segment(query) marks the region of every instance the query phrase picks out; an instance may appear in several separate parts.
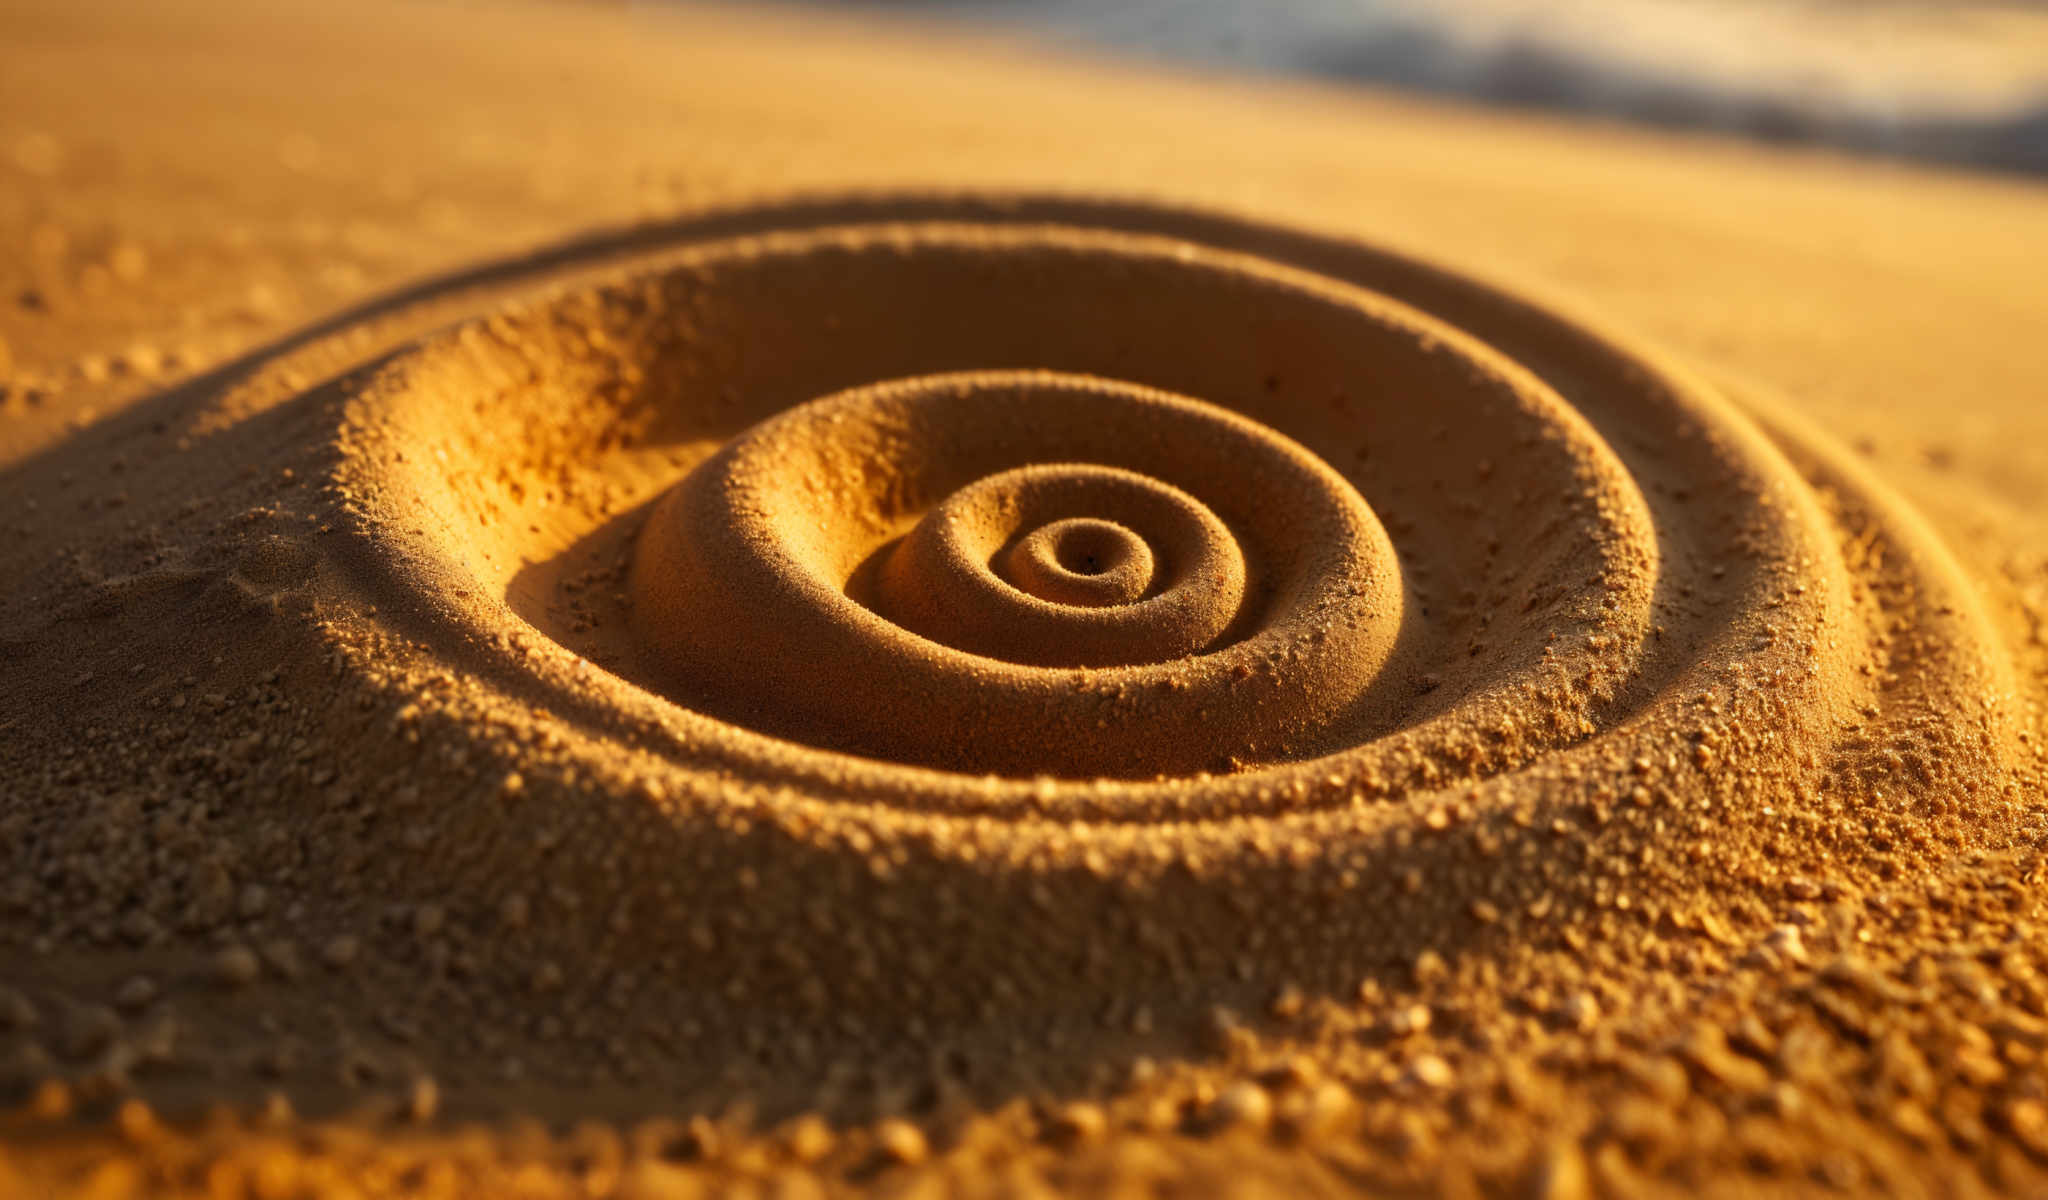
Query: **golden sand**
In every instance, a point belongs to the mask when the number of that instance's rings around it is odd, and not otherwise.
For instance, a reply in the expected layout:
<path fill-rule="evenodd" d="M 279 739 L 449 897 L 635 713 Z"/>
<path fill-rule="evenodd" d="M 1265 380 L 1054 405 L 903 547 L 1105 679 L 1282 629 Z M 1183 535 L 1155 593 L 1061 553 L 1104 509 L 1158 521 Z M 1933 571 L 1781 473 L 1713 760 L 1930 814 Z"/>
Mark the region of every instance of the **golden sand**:
<path fill-rule="evenodd" d="M 828 1194 L 843 1190 L 1616 1194 L 1843 1189 L 1955 1195 L 2048 1183 L 2048 937 L 2037 931 L 2045 436 L 2035 263 L 2048 260 L 2048 205 L 2037 187 L 1321 93 L 1109 72 L 931 38 L 707 11 L 357 4 L 320 12 L 198 1 L 0 9 L 0 209 L 1 359 L 0 552 L 0 1188 L 94 1194 Z"/>

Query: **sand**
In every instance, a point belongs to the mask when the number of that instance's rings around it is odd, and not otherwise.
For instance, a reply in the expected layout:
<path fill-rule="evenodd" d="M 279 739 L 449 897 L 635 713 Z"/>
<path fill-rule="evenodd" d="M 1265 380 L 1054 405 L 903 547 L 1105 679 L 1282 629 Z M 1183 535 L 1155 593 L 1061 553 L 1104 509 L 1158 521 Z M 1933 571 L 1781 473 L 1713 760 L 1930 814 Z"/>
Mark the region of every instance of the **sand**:
<path fill-rule="evenodd" d="M 2048 207 L 2038 186 L 1264 84 L 1253 86 L 1026 57 L 932 34 L 706 10 L 360 4 L 324 12 L 195 0 L 0 9 L 0 274 L 6 389 L 0 452 L 0 1191 L 93 1194 L 1136 1194 L 2014 1192 L 2048 1183 L 2048 937 L 2036 927 L 2047 552 L 2036 263 L 2048 258 Z"/>

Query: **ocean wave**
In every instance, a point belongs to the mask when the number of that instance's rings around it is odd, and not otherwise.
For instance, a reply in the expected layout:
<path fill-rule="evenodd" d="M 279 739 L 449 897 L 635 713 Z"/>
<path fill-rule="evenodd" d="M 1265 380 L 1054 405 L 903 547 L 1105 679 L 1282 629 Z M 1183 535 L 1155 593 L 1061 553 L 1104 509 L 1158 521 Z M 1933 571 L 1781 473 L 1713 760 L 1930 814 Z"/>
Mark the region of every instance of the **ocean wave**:
<path fill-rule="evenodd" d="M 1900 157 L 2027 172 L 2048 171 L 2048 7 L 2023 3 L 1796 4 L 1641 0 L 1594 4 L 1563 0 L 1473 0 L 1438 5 L 1405 0 L 1299 0 L 1254 6 L 1226 0 L 1127 0 L 1109 5 L 1057 0 L 926 0 L 908 5 L 866 0 L 867 6 L 993 22 L 1060 47 L 1104 49 L 1172 62 L 1348 81 L 1511 106 L 1571 112 L 1658 126 L 1716 131 Z"/>

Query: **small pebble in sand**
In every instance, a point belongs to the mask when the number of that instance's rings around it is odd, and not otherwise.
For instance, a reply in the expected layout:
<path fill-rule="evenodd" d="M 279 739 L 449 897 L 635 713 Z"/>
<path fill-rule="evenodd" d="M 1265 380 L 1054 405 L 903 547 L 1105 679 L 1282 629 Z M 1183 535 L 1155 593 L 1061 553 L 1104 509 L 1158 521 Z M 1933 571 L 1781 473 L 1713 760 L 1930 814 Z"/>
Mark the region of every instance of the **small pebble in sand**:
<path fill-rule="evenodd" d="M 331 938 L 322 946 L 320 954 L 322 962 L 331 968 L 338 969 L 345 968 L 354 962 L 360 953 L 361 945 L 360 939 L 352 934 L 340 934 Z"/>
<path fill-rule="evenodd" d="M 226 986 L 235 987 L 246 986 L 256 981 L 261 973 L 261 964 L 256 953 L 246 945 L 233 944 L 220 949 L 215 955 L 213 961 L 213 972 L 216 979 Z"/>
<path fill-rule="evenodd" d="M 1048 1122 L 1049 1130 L 1055 1139 L 1064 1142 L 1078 1142 L 1091 1140 L 1101 1136 L 1108 1127 L 1107 1117 L 1100 1106 L 1086 1101 L 1075 1101 L 1060 1107 Z"/>
<path fill-rule="evenodd" d="M 1388 1018 L 1388 1031 L 1397 1038 L 1414 1037 L 1427 1031 L 1431 1027 L 1433 1016 L 1429 1006 L 1422 1004 L 1410 1004 L 1396 1009 Z"/>
<path fill-rule="evenodd" d="M 923 1161 L 929 1156 L 929 1145 L 924 1135 L 915 1125 L 900 1119 L 890 1119 L 878 1125 L 875 1135 L 877 1149 L 889 1161 L 903 1165 L 913 1165 Z"/>
<path fill-rule="evenodd" d="M 1411 1063 L 1409 1069 L 1410 1077 L 1418 1083 L 1430 1089 L 1441 1089 L 1449 1087 L 1455 1080 L 1455 1073 L 1447 1061 L 1436 1054 L 1424 1054 L 1416 1057 Z"/>
<path fill-rule="evenodd" d="M 1256 1083 L 1242 1079 L 1222 1090 L 1208 1109 L 1208 1115 L 1211 1125 L 1220 1130 L 1249 1129 L 1264 1129 L 1272 1116 L 1272 1101 L 1268 1092 Z"/>

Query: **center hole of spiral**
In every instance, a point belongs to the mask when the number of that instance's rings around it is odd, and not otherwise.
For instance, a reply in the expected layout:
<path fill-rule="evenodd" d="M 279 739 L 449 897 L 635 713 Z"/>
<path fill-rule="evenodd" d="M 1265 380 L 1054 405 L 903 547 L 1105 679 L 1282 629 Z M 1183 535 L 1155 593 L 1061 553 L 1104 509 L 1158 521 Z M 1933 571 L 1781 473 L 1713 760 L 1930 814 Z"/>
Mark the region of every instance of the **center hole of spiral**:
<path fill-rule="evenodd" d="M 1156 564 L 1149 546 L 1137 533 L 1115 522 L 1090 518 L 1076 518 L 1052 522 L 1037 529 L 1017 541 L 1004 556 L 1001 573 L 1015 588 L 1051 603 L 1091 607 L 1132 603 L 1142 597 L 1152 584 Z"/>
<path fill-rule="evenodd" d="M 1066 569 L 1078 575 L 1095 576 L 1111 570 L 1129 559 L 1129 544 L 1126 539 L 1117 537 L 1104 528 L 1092 525 L 1070 525 L 1061 531 L 1055 549 L 1055 560 Z"/>

